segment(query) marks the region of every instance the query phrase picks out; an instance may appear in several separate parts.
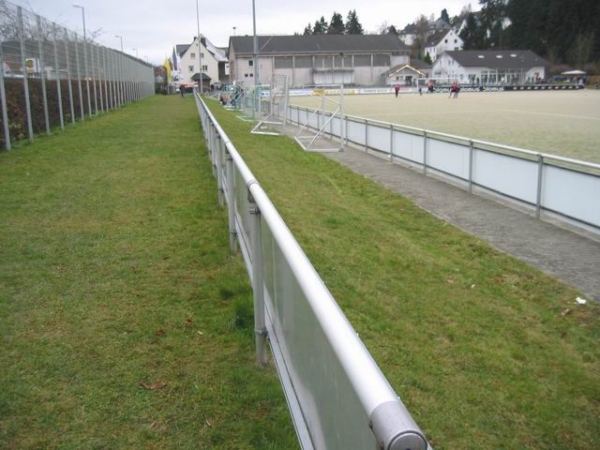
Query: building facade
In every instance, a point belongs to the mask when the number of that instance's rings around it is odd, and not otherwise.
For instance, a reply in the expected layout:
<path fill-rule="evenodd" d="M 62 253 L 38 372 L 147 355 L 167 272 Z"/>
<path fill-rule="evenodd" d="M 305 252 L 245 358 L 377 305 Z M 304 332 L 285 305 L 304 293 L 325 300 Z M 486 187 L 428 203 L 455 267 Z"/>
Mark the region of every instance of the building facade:
<path fill-rule="evenodd" d="M 201 73 L 203 82 L 208 86 L 217 82 L 227 83 L 229 78 L 228 67 L 228 62 L 224 51 L 216 47 L 207 39 L 202 35 L 199 41 L 195 36 L 191 44 L 180 44 L 176 45 L 174 53 L 178 59 L 177 66 L 177 77 L 180 84 L 190 85 L 196 83 Z M 197 56 L 200 51 L 200 58 Z M 202 66 L 200 70 L 199 62 Z"/>
<path fill-rule="evenodd" d="M 480 50 L 467 50 L 463 51 L 448 51 L 439 56 L 433 65 L 431 74 L 432 78 L 444 83 L 456 81 L 462 84 L 467 84 L 483 86 L 496 85 L 520 85 L 534 83 L 545 78 L 548 62 L 530 50 L 502 50 L 498 51 L 490 50 L 486 51 Z"/>
<path fill-rule="evenodd" d="M 457 51 L 462 50 L 464 43 L 458 34 L 458 33 L 451 29 L 449 30 L 444 30 L 438 31 L 429 36 L 425 45 L 424 53 L 428 55 L 433 63 L 434 63 L 438 56 L 447 51 Z"/>
<path fill-rule="evenodd" d="M 228 55 L 232 82 L 249 85 L 269 84 L 272 75 L 287 75 L 288 87 L 299 87 L 311 85 L 340 84 L 351 86 L 384 86 L 387 82 L 385 73 L 395 66 L 410 63 L 409 50 L 395 35 L 308 35 L 304 36 L 257 36 L 258 52 L 254 55 L 254 36 L 235 36 L 230 38 Z M 259 67 L 254 66 L 256 58 Z M 254 79 L 257 72 L 258 80 Z"/>

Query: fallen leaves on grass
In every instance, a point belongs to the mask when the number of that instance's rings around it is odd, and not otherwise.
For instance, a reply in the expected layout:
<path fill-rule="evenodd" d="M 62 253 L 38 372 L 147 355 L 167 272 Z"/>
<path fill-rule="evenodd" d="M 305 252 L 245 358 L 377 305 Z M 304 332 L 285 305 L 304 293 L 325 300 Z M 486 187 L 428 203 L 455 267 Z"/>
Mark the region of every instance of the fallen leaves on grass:
<path fill-rule="evenodd" d="M 139 382 L 139 386 L 147 390 L 156 390 L 164 388 L 167 384 L 168 383 L 164 382 L 160 381 L 161 382 L 157 382 L 149 384 L 144 382 Z"/>

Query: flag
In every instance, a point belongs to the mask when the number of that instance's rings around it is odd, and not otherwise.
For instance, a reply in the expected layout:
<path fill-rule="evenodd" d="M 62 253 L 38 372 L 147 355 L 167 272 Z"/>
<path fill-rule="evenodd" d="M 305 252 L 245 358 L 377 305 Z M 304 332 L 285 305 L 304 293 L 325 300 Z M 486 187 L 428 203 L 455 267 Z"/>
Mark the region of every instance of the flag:
<path fill-rule="evenodd" d="M 164 66 L 166 71 L 167 77 L 167 83 L 169 83 L 169 85 L 172 81 L 171 64 L 170 60 L 166 57 L 165 56 Z"/>

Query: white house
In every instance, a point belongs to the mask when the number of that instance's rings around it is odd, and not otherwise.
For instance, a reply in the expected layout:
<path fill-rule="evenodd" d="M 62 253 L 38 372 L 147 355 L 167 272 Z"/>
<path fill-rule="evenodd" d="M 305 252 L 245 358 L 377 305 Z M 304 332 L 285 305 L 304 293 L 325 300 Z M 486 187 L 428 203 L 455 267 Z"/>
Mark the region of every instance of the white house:
<path fill-rule="evenodd" d="M 428 54 L 432 62 L 435 62 L 438 56 L 447 51 L 457 51 L 462 50 L 464 43 L 456 31 L 445 29 L 436 32 L 429 36 L 426 42 L 424 50 L 425 54 Z"/>
<path fill-rule="evenodd" d="M 227 56 L 223 50 L 215 46 L 207 39 L 202 35 L 199 41 L 196 36 L 191 44 L 178 44 L 175 51 L 178 61 L 177 66 L 179 78 L 179 82 L 185 84 L 194 84 L 199 78 L 199 73 L 202 72 L 202 81 L 207 87 L 211 84 L 218 82 L 227 82 L 229 74 Z M 199 70 L 199 62 L 201 62 L 202 70 Z M 198 54 L 200 51 L 200 59 Z"/>
<path fill-rule="evenodd" d="M 431 77 L 441 83 L 449 83 L 453 81 L 457 81 L 462 84 L 467 84 L 484 86 L 493 85 L 516 85 L 532 83 L 544 77 L 549 63 L 530 50 L 465 50 L 461 51 L 447 51 L 438 57 L 432 68 Z"/>

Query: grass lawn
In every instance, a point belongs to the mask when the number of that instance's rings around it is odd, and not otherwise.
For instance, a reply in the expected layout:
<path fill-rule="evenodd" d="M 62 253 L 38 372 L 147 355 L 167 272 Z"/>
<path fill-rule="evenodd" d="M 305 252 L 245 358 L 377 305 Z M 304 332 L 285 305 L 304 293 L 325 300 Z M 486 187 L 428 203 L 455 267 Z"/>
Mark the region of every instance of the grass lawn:
<path fill-rule="evenodd" d="M 63 132 L 0 154 L 0 386 L 0 449 L 283 449 L 299 447 L 274 368 L 262 370 L 255 366 L 253 345 L 252 294 L 241 259 L 229 257 L 226 212 L 217 206 L 215 183 L 201 135 L 195 105 L 191 95 L 185 98 L 157 96 L 78 124 Z"/>
<path fill-rule="evenodd" d="M 0 449 L 71 449 L 92 448 L 145 449 L 295 449 L 298 445 L 274 368 L 258 369 L 254 362 L 251 291 L 241 257 L 229 257 L 226 211 L 217 207 L 216 185 L 200 134 L 193 97 L 157 96 L 71 127 L 67 131 L 0 154 L 0 365 Z M 587 449 L 600 448 L 600 309 L 597 304 L 575 305 L 576 291 L 431 216 L 409 202 L 321 155 L 302 152 L 290 138 L 250 135 L 250 125 L 212 102 L 211 107 L 382 369 L 436 449 Z"/>
<path fill-rule="evenodd" d="M 436 449 L 588 449 L 600 447 L 600 351 L 598 344 L 600 333 L 598 304 L 576 305 L 577 292 L 535 269 L 493 249 L 489 245 L 420 210 L 411 203 L 321 155 L 302 152 L 291 138 L 250 135 L 251 125 L 237 119 L 234 114 L 211 102 L 214 113 L 276 206 L 372 354 Z"/>

